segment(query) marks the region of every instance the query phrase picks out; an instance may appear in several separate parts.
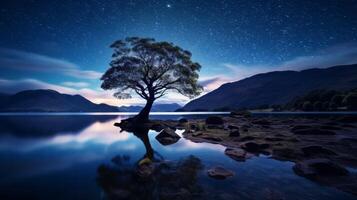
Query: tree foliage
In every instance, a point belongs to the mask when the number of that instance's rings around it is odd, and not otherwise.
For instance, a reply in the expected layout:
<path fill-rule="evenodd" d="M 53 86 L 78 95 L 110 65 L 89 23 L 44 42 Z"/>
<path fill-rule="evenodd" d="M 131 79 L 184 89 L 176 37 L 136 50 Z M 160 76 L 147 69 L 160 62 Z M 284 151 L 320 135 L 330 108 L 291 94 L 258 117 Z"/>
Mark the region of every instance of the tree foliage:
<path fill-rule="evenodd" d="M 315 90 L 310 92 L 305 95 L 296 98 L 284 106 L 284 109 L 290 110 L 319 111 L 325 111 L 348 110 L 353 111 L 357 110 L 357 89 L 353 89 L 349 90 L 338 91 L 334 90 Z"/>
<path fill-rule="evenodd" d="M 174 91 L 191 98 L 200 94 L 202 87 L 198 85 L 198 73 L 201 67 L 198 63 L 192 61 L 190 52 L 168 42 L 157 42 L 151 38 L 146 38 L 130 37 L 123 40 L 115 41 L 110 47 L 114 50 L 110 67 L 101 78 L 102 82 L 101 87 L 106 90 L 116 89 L 115 97 L 123 99 L 131 98 L 133 93 L 148 101 L 153 101 L 163 96 L 170 91 Z"/>

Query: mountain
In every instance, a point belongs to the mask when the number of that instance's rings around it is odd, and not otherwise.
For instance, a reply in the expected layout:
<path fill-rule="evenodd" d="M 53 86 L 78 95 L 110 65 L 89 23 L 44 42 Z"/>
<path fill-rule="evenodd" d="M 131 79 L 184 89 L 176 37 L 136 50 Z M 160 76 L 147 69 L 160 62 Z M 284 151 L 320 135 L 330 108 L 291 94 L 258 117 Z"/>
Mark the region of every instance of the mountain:
<path fill-rule="evenodd" d="M 255 108 L 264 105 L 279 105 L 284 104 L 290 101 L 295 97 L 304 95 L 310 91 L 319 89 L 336 90 L 340 91 L 355 88 L 357 88 L 357 64 L 352 65 L 338 66 L 322 69 L 311 69 L 299 71 L 280 71 L 258 74 L 239 81 L 224 84 L 217 89 L 204 95 L 201 97 L 190 102 L 183 107 L 184 111 L 205 110 L 235 109 L 250 108 Z"/>
<path fill-rule="evenodd" d="M 117 109 L 119 109 L 119 112 L 140 112 L 143 107 L 144 106 L 121 106 Z"/>
<path fill-rule="evenodd" d="M 181 108 L 181 106 L 179 104 L 175 103 L 170 103 L 172 104 L 154 104 L 151 110 L 151 111 L 156 112 L 171 112 L 176 111 L 176 110 Z M 121 106 L 120 108 L 119 106 L 119 111 L 122 112 L 139 112 L 144 107 L 142 106 Z"/>
<path fill-rule="evenodd" d="M 3 112 L 114 112 L 119 111 L 117 107 L 106 105 L 108 104 L 97 104 L 93 103 L 87 99 L 79 95 L 74 95 L 62 94 L 56 91 L 52 90 L 27 90 L 11 95 L 6 95 L 4 94 L 0 95 L 0 111 Z"/>

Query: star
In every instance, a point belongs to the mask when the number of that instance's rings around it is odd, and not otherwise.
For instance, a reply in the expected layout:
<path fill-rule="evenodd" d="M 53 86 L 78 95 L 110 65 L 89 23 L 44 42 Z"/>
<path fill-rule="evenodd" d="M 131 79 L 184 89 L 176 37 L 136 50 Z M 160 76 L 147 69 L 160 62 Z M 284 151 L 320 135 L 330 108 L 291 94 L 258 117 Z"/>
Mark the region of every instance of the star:
<path fill-rule="evenodd" d="M 168 8 L 171 8 L 173 6 L 170 4 L 166 4 L 167 9 Z"/>

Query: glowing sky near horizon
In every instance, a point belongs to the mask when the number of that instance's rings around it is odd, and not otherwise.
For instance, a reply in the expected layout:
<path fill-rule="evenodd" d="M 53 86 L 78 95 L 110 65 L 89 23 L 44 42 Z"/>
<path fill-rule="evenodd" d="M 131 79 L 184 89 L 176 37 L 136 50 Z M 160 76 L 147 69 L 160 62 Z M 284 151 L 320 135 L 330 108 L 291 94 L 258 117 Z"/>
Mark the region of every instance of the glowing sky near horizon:
<path fill-rule="evenodd" d="M 107 69 L 111 54 L 110 44 L 115 40 L 130 36 L 154 37 L 158 40 L 170 41 L 192 52 L 194 61 L 199 62 L 202 66 L 200 81 L 205 87 L 206 92 L 216 88 L 223 83 L 240 79 L 262 72 L 289 69 L 297 70 L 314 67 L 326 67 L 336 65 L 357 63 L 357 0 L 296 1 L 292 0 L 252 0 L 248 1 L 236 0 L 136 0 L 110 0 L 106 1 L 92 0 L 71 1 L 67 0 L 10 0 L 0 2 L 0 92 L 10 93 L 26 89 L 48 88 L 71 94 L 80 94 L 98 103 L 103 102 L 113 104 L 130 104 L 143 103 L 137 99 L 122 101 L 114 99 L 111 94 L 100 89 L 99 77 Z M 162 100 L 168 102 L 177 101 L 181 103 L 187 102 L 187 98 L 172 94 Z"/>

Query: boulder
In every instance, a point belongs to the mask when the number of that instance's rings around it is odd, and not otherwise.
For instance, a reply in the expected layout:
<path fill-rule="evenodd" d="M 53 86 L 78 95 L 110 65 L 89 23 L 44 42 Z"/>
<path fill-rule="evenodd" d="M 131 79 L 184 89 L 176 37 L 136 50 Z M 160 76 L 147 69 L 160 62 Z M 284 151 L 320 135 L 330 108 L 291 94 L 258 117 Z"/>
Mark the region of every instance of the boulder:
<path fill-rule="evenodd" d="M 301 148 L 301 149 L 305 156 L 309 156 L 310 158 L 310 156 L 321 155 L 337 155 L 336 153 L 331 150 L 325 148 L 321 146 L 317 146 L 313 145 L 312 146 L 308 146 Z"/>
<path fill-rule="evenodd" d="M 254 142 L 248 142 L 244 144 L 243 143 L 242 148 L 249 152 L 257 153 L 255 152 L 261 152 L 266 149 L 270 147 L 270 145 L 266 143 L 260 144 L 258 144 Z"/>
<path fill-rule="evenodd" d="M 266 143 L 261 143 L 263 144 L 259 144 L 259 147 L 261 150 L 266 149 L 270 147 L 270 145 Z"/>
<path fill-rule="evenodd" d="M 175 131 L 169 128 L 164 128 L 155 138 L 163 145 L 169 145 L 177 142 L 180 138 L 180 136 L 179 135 L 175 133 Z"/>
<path fill-rule="evenodd" d="M 212 116 L 207 118 L 206 117 L 205 123 L 208 125 L 223 125 L 224 123 L 223 119 L 221 117 L 217 116 Z"/>
<path fill-rule="evenodd" d="M 234 176 L 234 172 L 226 169 L 222 167 L 219 166 L 217 167 L 212 168 L 207 171 L 208 175 L 213 178 L 222 180 L 227 178 L 230 177 Z"/>
<path fill-rule="evenodd" d="M 302 176 L 313 179 L 321 177 L 340 176 L 344 176 L 348 175 L 348 171 L 343 167 L 335 163 L 330 160 L 321 158 L 316 158 L 318 159 L 311 159 L 303 161 L 296 163 L 294 167 L 293 168 L 294 172 L 299 175 Z"/>
<path fill-rule="evenodd" d="M 234 130 L 229 133 L 229 137 L 239 137 L 240 136 L 240 132 L 237 128 L 237 130 Z"/>
<path fill-rule="evenodd" d="M 237 161 L 245 161 L 246 159 L 246 155 L 247 155 L 246 151 L 242 150 L 244 149 L 234 148 L 226 148 L 225 152 L 224 153 L 231 158 Z"/>
<path fill-rule="evenodd" d="M 249 152 L 256 152 L 260 151 L 260 145 L 254 142 L 248 142 L 244 144 L 243 144 L 242 148 Z"/>
<path fill-rule="evenodd" d="M 244 132 L 248 132 L 248 129 L 252 127 L 251 126 L 247 124 L 243 124 L 245 125 L 240 126 L 240 129 L 238 129 Z"/>

